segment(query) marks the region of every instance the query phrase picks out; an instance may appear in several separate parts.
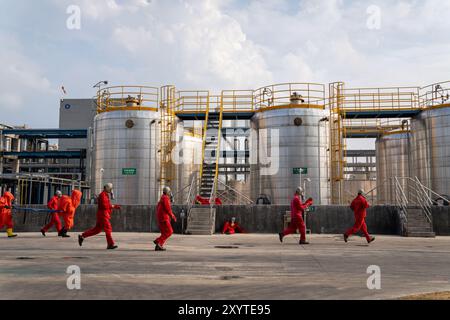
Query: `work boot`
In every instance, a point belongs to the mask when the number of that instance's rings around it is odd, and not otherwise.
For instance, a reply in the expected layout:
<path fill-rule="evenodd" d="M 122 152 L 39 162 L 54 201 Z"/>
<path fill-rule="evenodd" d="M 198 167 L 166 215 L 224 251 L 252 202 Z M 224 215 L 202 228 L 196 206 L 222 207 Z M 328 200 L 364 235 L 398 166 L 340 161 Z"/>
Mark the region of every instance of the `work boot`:
<path fill-rule="evenodd" d="M 13 238 L 18 237 L 16 236 L 18 235 L 13 233 L 13 229 L 9 228 L 11 229 L 7 229 L 7 232 L 8 238 Z"/>
<path fill-rule="evenodd" d="M 107 250 L 114 250 L 118 248 L 118 246 L 116 245 L 108 245 Z"/>
<path fill-rule="evenodd" d="M 44 237 L 46 237 L 46 233 L 43 228 L 42 230 L 41 228 L 41 232 Z"/>
<path fill-rule="evenodd" d="M 283 233 L 279 233 L 279 239 L 281 243 L 283 243 L 283 239 L 284 237 Z"/>
<path fill-rule="evenodd" d="M 167 250 L 158 244 L 155 246 L 155 251 L 165 251 Z"/>
<path fill-rule="evenodd" d="M 374 240 L 375 242 L 375 237 L 371 237 L 370 241 L 369 239 L 368 242 L 369 244 L 373 242 Z"/>
<path fill-rule="evenodd" d="M 63 236 L 64 232 L 65 229 L 63 228 L 59 231 L 58 232 L 58 236 L 61 237 Z"/>
<path fill-rule="evenodd" d="M 82 246 L 84 239 L 82 236 L 83 235 L 78 235 L 78 241 L 80 248 Z"/>
<path fill-rule="evenodd" d="M 348 237 L 349 238 L 347 234 L 342 235 L 344 236 L 344 240 L 347 244 L 348 241 Z"/>
<path fill-rule="evenodd" d="M 305 240 L 300 240 L 299 244 L 302 245 L 309 245 L 310 243 Z"/>
<path fill-rule="evenodd" d="M 67 234 L 68 230 L 67 231 L 64 227 L 62 230 L 61 228 L 60 235 L 62 238 L 70 238 L 70 235 Z"/>

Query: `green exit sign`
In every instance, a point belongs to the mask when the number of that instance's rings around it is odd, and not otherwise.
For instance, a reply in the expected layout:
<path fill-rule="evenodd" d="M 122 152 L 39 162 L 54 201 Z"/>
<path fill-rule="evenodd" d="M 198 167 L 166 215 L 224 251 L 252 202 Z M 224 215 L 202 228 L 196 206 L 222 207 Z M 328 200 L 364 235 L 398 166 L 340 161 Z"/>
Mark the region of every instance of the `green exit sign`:
<path fill-rule="evenodd" d="M 308 168 L 293 168 L 293 174 L 296 175 L 300 175 L 300 174 L 304 175 L 308 174 Z"/>
<path fill-rule="evenodd" d="M 137 173 L 137 169 L 135 168 L 123 168 L 122 171 L 122 175 L 128 175 L 128 176 L 132 175 L 136 175 Z"/>

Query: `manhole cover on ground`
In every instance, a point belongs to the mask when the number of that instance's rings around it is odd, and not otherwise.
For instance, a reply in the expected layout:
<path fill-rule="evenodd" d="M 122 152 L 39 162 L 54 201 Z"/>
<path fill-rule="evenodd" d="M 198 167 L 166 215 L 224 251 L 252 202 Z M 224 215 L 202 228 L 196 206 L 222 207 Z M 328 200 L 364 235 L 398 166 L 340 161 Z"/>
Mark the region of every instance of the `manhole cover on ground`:
<path fill-rule="evenodd" d="M 224 249 L 237 249 L 240 247 L 236 246 L 215 246 L 215 248 Z"/>
<path fill-rule="evenodd" d="M 230 267 L 215 267 L 216 270 L 221 271 L 231 271 L 234 269 Z"/>
<path fill-rule="evenodd" d="M 242 277 L 238 276 L 225 276 L 221 277 L 221 280 L 231 280 L 238 279 L 242 279 Z"/>

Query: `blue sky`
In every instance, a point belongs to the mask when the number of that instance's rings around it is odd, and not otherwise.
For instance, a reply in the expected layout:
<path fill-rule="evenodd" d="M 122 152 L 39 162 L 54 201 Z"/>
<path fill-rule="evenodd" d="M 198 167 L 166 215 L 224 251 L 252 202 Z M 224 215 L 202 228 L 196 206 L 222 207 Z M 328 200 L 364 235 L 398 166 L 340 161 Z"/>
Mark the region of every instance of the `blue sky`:
<path fill-rule="evenodd" d="M 58 123 L 58 111 L 61 84 L 65 86 L 69 98 L 83 98 L 95 95 L 92 85 L 101 80 L 109 80 L 111 84 L 131 84 L 154 85 L 174 84 L 181 89 L 251 89 L 278 82 L 322 82 L 345 81 L 348 86 L 425 85 L 434 82 L 450 80 L 450 43 L 448 36 L 450 29 L 450 1 L 424 0 L 399 1 L 385 0 L 374 1 L 317 0 L 290 1 L 278 0 L 241 1 L 235 0 L 206 1 L 196 0 L 38 0 L 0 0 L 0 23 L 0 122 L 15 125 L 26 124 L 32 127 L 56 127 Z M 73 3 L 81 8 L 81 30 L 70 30 L 66 27 L 67 7 Z M 369 8 L 379 8 L 380 28 L 368 28 L 368 22 L 373 17 Z"/>

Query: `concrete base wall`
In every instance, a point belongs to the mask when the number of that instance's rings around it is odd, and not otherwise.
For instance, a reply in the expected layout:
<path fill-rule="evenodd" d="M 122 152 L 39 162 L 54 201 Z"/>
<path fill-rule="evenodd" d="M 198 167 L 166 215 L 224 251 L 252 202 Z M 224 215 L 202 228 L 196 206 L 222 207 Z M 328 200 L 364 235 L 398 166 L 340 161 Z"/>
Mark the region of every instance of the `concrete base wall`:
<path fill-rule="evenodd" d="M 290 210 L 289 206 L 218 206 L 216 213 L 216 232 L 220 232 L 224 222 L 232 217 L 236 217 L 241 226 L 251 233 L 279 233 L 283 228 L 283 217 L 286 211 Z M 315 234 L 341 234 L 354 224 L 354 216 L 350 209 L 344 206 L 317 206 L 315 212 L 308 215 L 307 225 Z M 156 217 L 156 206 L 123 206 L 122 210 L 113 212 L 111 222 L 115 232 L 159 232 Z M 367 222 L 369 232 L 374 234 L 395 235 L 400 235 L 400 222 L 398 213 L 395 207 L 385 206 L 375 206 L 368 209 Z M 47 214 L 23 213 L 14 213 L 15 231 L 20 232 L 39 232 L 45 222 Z M 96 205 L 83 205 L 78 208 L 75 218 L 75 226 L 72 231 L 77 232 L 84 231 L 94 226 L 96 221 Z M 450 235 L 450 207 L 433 207 L 433 214 L 434 229 L 437 235 Z M 179 221 L 173 225 L 175 233 L 181 233 L 182 227 L 180 216 L 183 206 L 174 206 L 173 210 Z M 43 206 L 33 206 L 37 208 L 43 208 Z"/>

